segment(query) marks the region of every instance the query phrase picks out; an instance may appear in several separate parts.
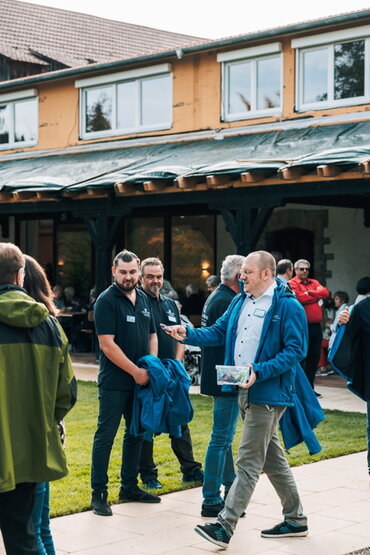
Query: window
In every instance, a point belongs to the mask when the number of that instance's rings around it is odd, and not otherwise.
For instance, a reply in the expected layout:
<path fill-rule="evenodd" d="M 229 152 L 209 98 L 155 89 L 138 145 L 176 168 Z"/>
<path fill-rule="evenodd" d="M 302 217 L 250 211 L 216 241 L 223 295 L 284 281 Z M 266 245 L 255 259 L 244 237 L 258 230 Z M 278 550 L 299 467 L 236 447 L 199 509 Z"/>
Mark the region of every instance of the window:
<path fill-rule="evenodd" d="M 281 43 L 273 43 L 275 44 L 249 48 L 218 55 L 218 61 L 223 62 L 222 71 L 223 80 L 222 95 L 222 116 L 225 121 L 230 121 L 281 113 L 281 74 L 282 70 L 281 55 Z"/>
<path fill-rule="evenodd" d="M 0 95 L 0 149 L 6 149 L 15 148 L 21 146 L 34 146 L 37 142 L 38 118 L 38 107 L 36 95 L 36 91 L 33 90 L 29 91 L 22 91 L 17 93 Z"/>
<path fill-rule="evenodd" d="M 172 79 L 169 63 L 140 70 L 133 70 L 112 75 L 77 81 L 76 86 L 81 88 L 81 132 L 82 138 L 93 138 L 146 131 L 165 129 L 170 128 L 172 124 Z"/>
<path fill-rule="evenodd" d="M 293 47 L 298 48 L 297 59 L 298 63 L 297 100 L 297 106 L 298 110 L 316 109 L 339 106 L 346 106 L 370 102 L 369 72 L 368 68 L 370 61 L 370 38 L 362 37 L 363 33 L 370 35 L 370 28 L 360 28 L 324 34 L 320 36 L 308 37 L 292 40 Z M 331 43 L 323 44 L 324 39 L 333 41 Z M 348 36 L 350 31 L 353 36 Z"/>

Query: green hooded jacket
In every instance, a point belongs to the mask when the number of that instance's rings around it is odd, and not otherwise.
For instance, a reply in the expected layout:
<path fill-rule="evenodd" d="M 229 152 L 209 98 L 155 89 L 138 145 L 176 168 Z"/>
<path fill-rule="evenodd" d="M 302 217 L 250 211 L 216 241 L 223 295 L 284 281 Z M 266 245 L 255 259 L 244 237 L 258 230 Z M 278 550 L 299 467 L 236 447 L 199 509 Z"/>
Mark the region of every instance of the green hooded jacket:
<path fill-rule="evenodd" d="M 0 492 L 12 491 L 18 483 L 51 481 L 65 476 L 68 472 L 66 458 L 60 439 L 57 424 L 73 406 L 76 400 L 76 383 L 68 351 L 68 341 L 61 327 L 56 319 L 49 315 L 47 308 L 30 297 L 20 287 L 12 285 L 1 285 L 0 290 Z"/>

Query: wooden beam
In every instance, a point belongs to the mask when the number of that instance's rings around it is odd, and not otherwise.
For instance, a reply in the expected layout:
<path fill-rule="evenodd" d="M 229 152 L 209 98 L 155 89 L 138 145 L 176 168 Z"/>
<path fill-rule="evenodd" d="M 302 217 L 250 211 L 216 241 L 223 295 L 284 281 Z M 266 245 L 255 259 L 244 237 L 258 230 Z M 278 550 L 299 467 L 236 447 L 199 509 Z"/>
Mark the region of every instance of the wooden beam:
<path fill-rule="evenodd" d="M 334 164 L 324 164 L 326 165 L 321 165 L 317 166 L 316 171 L 317 175 L 323 177 L 334 177 L 340 174 L 342 169 Z"/>
<path fill-rule="evenodd" d="M 224 188 L 231 187 L 232 185 L 231 181 L 233 176 L 229 174 L 218 174 L 216 175 L 210 175 L 206 176 L 206 183 L 208 187 Z"/>
<path fill-rule="evenodd" d="M 145 191 L 152 191 L 156 192 L 157 191 L 161 191 L 166 188 L 166 184 L 167 184 L 166 180 L 158 180 L 156 181 L 147 181 L 143 183 L 144 192 Z"/>
<path fill-rule="evenodd" d="M 290 180 L 297 179 L 303 175 L 306 171 L 306 168 L 299 166 L 295 166 L 291 167 L 288 167 L 280 169 L 279 172 L 280 176 L 285 180 Z"/>
<path fill-rule="evenodd" d="M 17 191 L 12 193 L 14 200 L 18 202 L 19 201 L 37 200 L 36 194 L 35 192 L 23 191 Z"/>
<path fill-rule="evenodd" d="M 0 192 L 0 202 L 8 202 L 13 200 L 13 195 L 7 192 Z"/>
<path fill-rule="evenodd" d="M 46 191 L 39 191 L 41 192 L 36 192 L 36 196 L 37 200 L 44 201 L 56 201 L 59 199 L 55 196 L 52 196 L 51 194 Z"/>
<path fill-rule="evenodd" d="M 179 189 L 191 189 L 195 187 L 199 182 L 201 177 L 197 176 L 178 176 L 174 181 L 176 182 Z"/>
<path fill-rule="evenodd" d="M 241 174 L 241 179 L 242 183 L 255 183 L 259 182 L 263 180 L 267 177 L 267 174 L 265 173 L 252 171 L 248 171 Z"/>
<path fill-rule="evenodd" d="M 119 182 L 114 185 L 114 189 L 117 196 L 134 192 L 134 189 L 133 185 Z"/>
<path fill-rule="evenodd" d="M 108 190 L 105 188 L 101 188 L 88 188 L 86 191 L 87 195 L 90 197 L 99 197 L 99 198 L 103 197 L 108 196 Z"/>
<path fill-rule="evenodd" d="M 370 174 L 370 159 L 369 161 L 365 161 L 360 163 L 360 168 L 362 172 L 362 173 L 366 174 Z"/>

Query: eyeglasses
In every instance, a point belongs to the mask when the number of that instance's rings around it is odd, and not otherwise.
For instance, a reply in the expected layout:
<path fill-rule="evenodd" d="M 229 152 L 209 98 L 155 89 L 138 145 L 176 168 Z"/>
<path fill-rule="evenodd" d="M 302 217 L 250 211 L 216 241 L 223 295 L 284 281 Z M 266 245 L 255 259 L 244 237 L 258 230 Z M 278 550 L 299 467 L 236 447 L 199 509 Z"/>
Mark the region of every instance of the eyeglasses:
<path fill-rule="evenodd" d="M 310 268 L 297 268 L 298 270 L 304 272 L 302 271 L 307 271 L 308 273 L 309 269 Z"/>

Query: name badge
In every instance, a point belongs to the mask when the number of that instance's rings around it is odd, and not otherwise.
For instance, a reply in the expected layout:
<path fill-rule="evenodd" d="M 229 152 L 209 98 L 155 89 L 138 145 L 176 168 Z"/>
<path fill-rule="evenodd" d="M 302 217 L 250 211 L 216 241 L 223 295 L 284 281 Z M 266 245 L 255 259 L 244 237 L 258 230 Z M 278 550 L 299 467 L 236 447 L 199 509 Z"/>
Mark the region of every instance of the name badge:
<path fill-rule="evenodd" d="M 264 309 L 256 308 L 253 314 L 255 316 L 260 318 L 264 318 L 264 317 L 266 313 L 266 311 Z"/>
<path fill-rule="evenodd" d="M 126 321 L 129 323 L 135 323 L 136 319 L 135 316 L 129 315 L 126 316 Z"/>
<path fill-rule="evenodd" d="M 171 322 L 177 323 L 176 322 L 176 318 L 172 316 L 168 316 L 168 320 Z"/>

